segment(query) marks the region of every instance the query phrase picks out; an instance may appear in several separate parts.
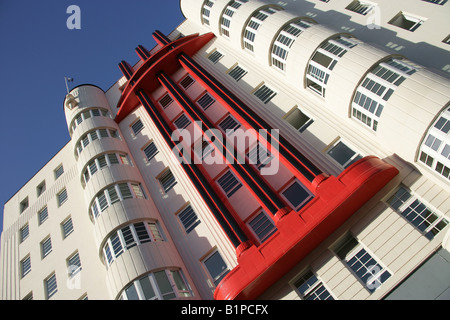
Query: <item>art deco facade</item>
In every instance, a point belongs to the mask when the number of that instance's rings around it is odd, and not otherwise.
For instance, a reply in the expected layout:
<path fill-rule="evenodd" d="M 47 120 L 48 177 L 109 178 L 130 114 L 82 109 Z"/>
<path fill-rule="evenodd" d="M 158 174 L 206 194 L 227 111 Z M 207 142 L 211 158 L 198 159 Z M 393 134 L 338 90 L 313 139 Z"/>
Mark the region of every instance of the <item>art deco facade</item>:
<path fill-rule="evenodd" d="M 90 84 L 74 87 L 62 102 L 71 140 L 5 204 L 1 254 L 1 299 L 415 299 L 448 299 L 450 272 L 450 182 L 450 82 L 448 78 L 448 35 L 440 34 L 450 11 L 446 1 L 321 1 L 183 0 L 179 3 L 186 19 L 169 35 L 153 32 L 156 45 L 151 51 L 140 45 L 135 49 L 139 60 L 134 66 L 123 60 L 119 66 L 124 75 L 106 91 Z M 247 145 L 231 144 L 243 134 L 247 135 Z"/>

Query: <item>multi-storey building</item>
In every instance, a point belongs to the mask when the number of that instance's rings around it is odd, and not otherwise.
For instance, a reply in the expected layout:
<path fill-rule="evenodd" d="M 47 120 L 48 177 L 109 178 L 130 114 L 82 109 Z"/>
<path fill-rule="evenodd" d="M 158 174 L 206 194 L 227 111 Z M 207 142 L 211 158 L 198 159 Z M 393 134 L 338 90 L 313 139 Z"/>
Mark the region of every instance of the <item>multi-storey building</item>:
<path fill-rule="evenodd" d="M 450 5 L 444 1 L 331 0 L 327 1 L 182 0 L 179 4 L 186 19 L 169 35 L 154 31 L 155 47 L 149 51 L 140 44 L 136 49 L 140 61 L 133 65 L 123 61 L 118 65 L 125 75 L 105 91 L 91 84 L 74 87 L 62 102 L 71 140 L 5 204 L 1 252 L 1 299 L 393 299 L 398 298 L 448 299 L 450 279 L 449 179 L 450 163 L 450 82 L 448 78 L 448 35 L 444 33 Z"/>

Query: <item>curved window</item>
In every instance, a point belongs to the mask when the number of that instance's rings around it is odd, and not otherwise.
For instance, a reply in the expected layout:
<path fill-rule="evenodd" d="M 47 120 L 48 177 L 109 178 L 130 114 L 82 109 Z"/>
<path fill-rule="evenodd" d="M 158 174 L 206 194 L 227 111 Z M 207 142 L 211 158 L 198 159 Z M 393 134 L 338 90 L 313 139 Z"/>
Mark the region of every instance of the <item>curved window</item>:
<path fill-rule="evenodd" d="M 134 281 L 123 290 L 118 299 L 121 300 L 167 300 L 182 297 L 189 297 L 193 296 L 192 292 L 182 270 L 178 269 L 168 269 L 148 274 Z"/>
<path fill-rule="evenodd" d="M 70 128 L 70 136 L 79 124 L 80 125 L 83 121 L 92 117 L 101 116 L 107 117 L 111 117 L 111 116 L 107 110 L 102 108 L 92 108 L 94 109 L 85 110 L 79 113 L 78 114 L 72 121 Z"/>
<path fill-rule="evenodd" d="M 114 129 L 104 128 L 100 129 L 93 130 L 85 134 L 81 137 L 76 145 L 75 152 L 76 157 L 78 157 L 84 149 L 85 148 L 92 142 L 98 139 L 101 139 L 110 137 L 120 139 L 118 132 Z"/>
<path fill-rule="evenodd" d="M 326 86 L 331 72 L 340 58 L 351 48 L 357 45 L 357 43 L 355 39 L 343 36 L 339 36 L 328 40 L 317 49 L 310 60 L 307 68 L 306 77 L 306 86 L 323 97 L 325 95 Z"/>
<path fill-rule="evenodd" d="M 285 70 L 285 66 L 288 54 L 291 47 L 295 41 L 298 36 L 306 29 L 315 24 L 315 23 L 301 19 L 299 19 L 286 25 L 278 34 L 275 41 L 272 46 L 271 55 L 271 59 L 272 65 L 283 71 Z"/>
<path fill-rule="evenodd" d="M 141 185 L 138 183 L 129 183 L 125 182 L 110 186 L 104 189 L 97 194 L 92 202 L 90 207 L 92 215 L 96 218 L 105 210 L 110 206 L 115 203 L 127 199 L 135 198 L 136 199 L 146 199 L 146 196 L 143 190 Z"/>
<path fill-rule="evenodd" d="M 165 241 L 163 235 L 157 222 L 140 222 L 131 224 L 121 228 L 111 235 L 106 242 L 103 248 L 104 261 L 109 265 L 125 251 L 137 245 L 140 245 L 149 242 Z"/>
<path fill-rule="evenodd" d="M 227 37 L 229 37 L 229 31 L 231 23 L 231 19 L 234 14 L 239 7 L 243 4 L 249 1 L 247 0 L 233 0 L 228 3 L 228 4 L 224 11 L 220 20 L 221 26 L 221 34 Z"/>
<path fill-rule="evenodd" d="M 391 58 L 390 60 L 380 63 L 368 73 L 359 86 L 352 102 L 352 117 L 360 121 L 373 130 L 377 131 L 378 122 L 385 104 L 397 87 L 408 77 L 417 71 L 419 68 L 404 60 Z"/>
<path fill-rule="evenodd" d="M 127 154 L 119 153 L 107 153 L 109 154 L 104 154 L 90 161 L 87 166 L 83 174 L 84 182 L 87 183 L 94 174 L 105 167 L 109 167 L 115 164 L 119 164 L 132 165 L 132 163 Z"/>
<path fill-rule="evenodd" d="M 201 15 L 202 13 L 202 22 L 203 24 L 210 25 L 209 17 L 210 15 L 210 10 L 214 4 L 215 2 L 215 0 L 206 0 L 203 5 Z"/>
<path fill-rule="evenodd" d="M 450 108 L 448 105 L 429 129 L 421 146 L 419 154 L 419 161 L 423 163 L 447 179 L 450 179 Z"/>
<path fill-rule="evenodd" d="M 267 7 L 267 8 L 259 10 L 253 13 L 244 29 L 243 38 L 243 47 L 252 52 L 254 51 L 254 41 L 258 30 L 264 20 L 270 15 L 278 11 L 278 9 L 271 7 Z"/>

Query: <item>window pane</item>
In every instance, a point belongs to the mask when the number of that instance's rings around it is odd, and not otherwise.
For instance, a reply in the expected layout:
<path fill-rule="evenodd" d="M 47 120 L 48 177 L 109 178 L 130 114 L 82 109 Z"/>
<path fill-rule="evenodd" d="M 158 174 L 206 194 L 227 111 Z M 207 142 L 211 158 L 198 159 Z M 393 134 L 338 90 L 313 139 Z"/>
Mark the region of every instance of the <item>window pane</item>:
<path fill-rule="evenodd" d="M 209 258 L 204 261 L 204 264 L 213 279 L 214 283 L 217 285 L 224 276 L 228 273 L 228 269 L 226 264 L 218 252 L 213 253 Z"/>
<path fill-rule="evenodd" d="M 158 287 L 165 300 L 175 298 L 175 294 L 173 294 L 173 290 L 165 271 L 160 271 L 154 273 L 155 278 L 158 285 Z"/>
<path fill-rule="evenodd" d="M 134 283 L 133 283 L 126 289 L 125 290 L 126 295 L 128 300 L 139 300 L 139 297 L 136 289 Z"/>
<path fill-rule="evenodd" d="M 283 194 L 286 198 L 292 205 L 294 209 L 298 210 L 301 204 L 302 205 L 308 198 L 312 197 L 311 196 L 308 192 L 299 182 L 295 181 L 294 183 L 283 192 Z"/>
<path fill-rule="evenodd" d="M 147 275 L 146 277 L 143 278 L 139 280 L 145 299 L 149 300 L 150 299 L 154 299 L 156 295 L 155 294 L 154 290 L 150 282 L 150 280 Z"/>

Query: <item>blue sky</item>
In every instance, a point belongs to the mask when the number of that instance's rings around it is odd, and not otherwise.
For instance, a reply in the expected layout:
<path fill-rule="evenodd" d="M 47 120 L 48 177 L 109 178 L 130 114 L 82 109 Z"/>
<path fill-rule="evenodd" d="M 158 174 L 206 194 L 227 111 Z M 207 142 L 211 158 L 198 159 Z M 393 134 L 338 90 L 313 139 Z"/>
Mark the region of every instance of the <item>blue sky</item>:
<path fill-rule="evenodd" d="M 156 1 L 152 0 L 70 0 L 0 0 L 0 143 L 2 155 L 0 159 L 0 200 L 1 208 L 0 231 L 3 223 L 3 205 L 68 142 L 70 138 L 65 121 L 62 105 L 66 92 L 64 76 L 74 77 L 74 83 L 68 83 L 70 87 L 86 83 L 94 84 L 106 90 L 122 76 L 117 64 L 123 59 L 133 64 L 139 60 L 134 48 L 141 44 L 150 50 L 156 44 L 151 34 L 157 29 L 167 35 L 184 20 L 179 4 L 179 0 Z M 81 10 L 81 30 L 69 30 L 65 24 L 70 15 L 65 12 L 70 5 L 77 5 Z"/>

